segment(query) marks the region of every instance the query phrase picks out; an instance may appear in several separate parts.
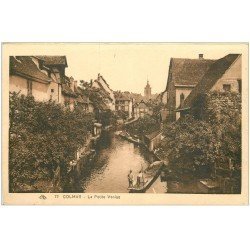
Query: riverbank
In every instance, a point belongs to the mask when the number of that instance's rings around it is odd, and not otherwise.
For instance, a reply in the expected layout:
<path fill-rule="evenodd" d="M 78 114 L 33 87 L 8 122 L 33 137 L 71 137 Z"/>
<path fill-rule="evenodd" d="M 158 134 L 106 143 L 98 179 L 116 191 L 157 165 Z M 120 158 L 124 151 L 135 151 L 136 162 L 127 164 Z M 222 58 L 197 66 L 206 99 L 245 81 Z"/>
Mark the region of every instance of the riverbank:
<path fill-rule="evenodd" d="M 133 138 L 129 133 L 124 131 L 120 131 L 120 132 L 115 135 L 117 135 L 126 140 L 142 147 L 147 150 L 148 154 L 154 155 L 153 156 L 155 161 L 162 161 L 162 159 L 154 152 L 150 151 L 146 144 L 141 140 L 138 138 Z M 159 185 L 159 182 L 162 182 L 160 177 L 159 177 L 161 174 L 161 170 L 159 170 L 159 173 L 157 170 L 151 181 L 149 186 L 144 188 L 146 189 L 144 190 L 143 188 L 143 192 L 148 192 L 146 191 L 150 190 L 150 192 L 155 192 L 156 194 L 156 189 L 161 192 L 166 192 L 167 190 L 166 184 Z M 157 189 L 154 184 L 156 181 L 157 183 Z M 165 188 L 162 188 L 163 186 Z M 160 186 L 161 188 L 159 188 Z M 133 190 L 132 188 L 131 190 Z M 135 191 L 136 193 L 136 190 Z"/>
<path fill-rule="evenodd" d="M 152 163 L 159 160 L 156 155 L 149 151 L 146 146 L 140 140 L 138 144 L 129 138 L 126 139 L 121 137 L 118 131 L 115 132 L 111 129 L 103 130 L 100 136 L 96 137 L 95 143 L 91 144 L 89 139 L 89 143 L 93 148 L 95 155 L 93 158 L 89 158 L 88 150 L 80 157 L 77 163 L 77 166 L 68 173 L 67 185 L 65 185 L 64 192 L 83 192 L 104 193 L 108 192 L 115 193 L 127 193 L 128 184 L 127 177 L 129 170 L 131 170 L 135 173 L 138 173 L 142 167 L 145 169 Z M 159 189 L 159 185 L 160 178 L 158 177 L 154 182 L 158 183 L 156 188 L 152 183 L 150 188 L 156 192 L 164 193 L 165 189 Z"/>
<path fill-rule="evenodd" d="M 225 185 L 228 183 L 219 183 L 218 180 L 214 180 L 210 178 L 205 178 L 195 177 L 194 173 L 184 169 L 183 171 L 176 169 L 171 169 L 166 166 L 166 167 L 162 169 L 160 177 L 156 179 L 152 185 L 148 190 L 148 192 L 155 193 L 159 190 L 163 191 L 162 186 L 166 187 L 165 188 L 165 192 L 172 193 L 227 193 L 231 192 L 226 190 L 229 188 Z M 127 132 L 122 131 L 119 134 L 122 138 L 135 144 L 143 147 L 148 150 L 148 153 L 153 154 L 155 159 L 159 161 L 163 161 L 165 160 L 160 154 L 162 153 L 160 148 L 153 150 L 155 151 L 150 151 L 146 144 L 142 141 L 134 138 Z M 159 154 L 156 153 L 159 151 Z"/>
<path fill-rule="evenodd" d="M 109 131 L 105 131 L 102 135 L 96 149 L 97 154 L 93 161 L 85 166 L 83 169 L 82 174 L 80 182 L 83 192 L 91 193 L 127 193 L 128 183 L 127 176 L 129 171 L 131 170 L 135 173 L 138 173 L 142 167 L 145 169 L 156 159 L 150 154 L 148 152 L 144 147 L 138 147 L 133 143 L 123 139 L 119 136 L 115 135 L 115 132 Z"/>

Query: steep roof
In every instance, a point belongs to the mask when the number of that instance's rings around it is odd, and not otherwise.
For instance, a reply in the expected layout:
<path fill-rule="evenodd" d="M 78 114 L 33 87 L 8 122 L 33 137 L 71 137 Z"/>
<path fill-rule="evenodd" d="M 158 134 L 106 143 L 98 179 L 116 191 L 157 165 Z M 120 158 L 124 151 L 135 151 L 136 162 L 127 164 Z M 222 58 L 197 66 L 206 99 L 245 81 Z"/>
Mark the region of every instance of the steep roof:
<path fill-rule="evenodd" d="M 97 77 L 96 81 L 100 82 L 100 79 L 104 80 L 103 81 L 111 91 L 112 91 L 109 85 L 102 75 L 98 74 L 98 79 Z"/>
<path fill-rule="evenodd" d="M 169 69 L 169 73 L 167 85 L 167 89 L 171 82 L 175 85 L 188 86 L 196 85 L 202 78 L 205 74 L 209 68 L 214 62 L 214 60 L 200 59 L 193 59 L 175 58 L 171 58 L 170 63 Z"/>
<path fill-rule="evenodd" d="M 114 100 L 121 101 L 130 101 L 130 98 L 125 96 L 121 97 L 114 98 L 116 99 Z"/>
<path fill-rule="evenodd" d="M 112 102 L 113 100 L 113 98 L 111 97 L 109 92 L 105 90 L 105 89 L 102 84 L 102 83 L 97 80 L 94 80 L 94 82 L 96 82 L 99 86 L 101 88 L 98 88 L 102 94 L 104 98 L 107 98 L 111 100 Z"/>
<path fill-rule="evenodd" d="M 47 83 L 51 82 L 51 78 L 50 78 L 43 72 L 39 69 L 30 56 L 19 56 L 13 57 L 15 56 L 10 56 L 10 74 L 15 74 L 20 75 L 27 78 L 31 78 L 40 82 Z"/>
<path fill-rule="evenodd" d="M 143 101 L 141 101 L 138 105 L 137 107 L 141 108 L 145 108 L 143 109 L 148 108 L 147 104 Z"/>
<path fill-rule="evenodd" d="M 63 66 L 68 67 L 66 56 L 36 56 L 41 59 L 46 63 L 44 64 L 48 66 L 55 65 L 65 65 Z"/>
<path fill-rule="evenodd" d="M 130 101 L 130 99 L 128 95 L 124 93 L 120 92 L 114 92 L 115 100 L 120 101 Z"/>
<path fill-rule="evenodd" d="M 102 92 L 104 97 L 107 98 L 109 98 L 112 102 L 113 100 L 113 99 L 110 94 L 110 92 L 113 92 L 113 90 L 112 90 L 107 82 L 102 75 L 101 76 L 99 72 L 97 79 L 96 79 L 91 83 L 91 87 L 93 87 L 93 83 L 97 83 L 100 88 L 103 92 Z M 105 84 L 109 90 L 108 92 L 103 85 L 104 84 Z"/>
<path fill-rule="evenodd" d="M 77 97 L 77 94 L 73 91 L 71 89 L 67 84 L 62 84 L 62 92 L 65 96 L 66 95 L 73 97 Z"/>
<path fill-rule="evenodd" d="M 228 55 L 214 62 L 199 83 L 192 91 L 185 100 L 182 108 L 189 108 L 198 95 L 202 94 L 207 93 L 232 65 L 240 55 L 241 54 L 228 54 Z"/>

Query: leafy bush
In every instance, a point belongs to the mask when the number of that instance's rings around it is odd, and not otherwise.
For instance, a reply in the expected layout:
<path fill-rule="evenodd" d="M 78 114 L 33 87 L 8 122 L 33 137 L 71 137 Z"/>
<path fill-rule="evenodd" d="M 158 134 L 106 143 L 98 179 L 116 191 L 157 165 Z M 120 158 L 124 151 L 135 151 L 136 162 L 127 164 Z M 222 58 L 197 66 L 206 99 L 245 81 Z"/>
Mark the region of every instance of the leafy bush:
<path fill-rule="evenodd" d="M 9 135 L 9 166 L 10 192 L 26 192 L 32 190 L 47 192 L 53 190 L 45 186 L 37 187 L 38 181 L 47 180 L 53 181 L 55 171 L 58 166 L 61 170 L 61 174 L 65 173 L 69 161 L 75 158 L 76 151 L 84 144 L 87 133 L 92 130 L 92 122 L 93 118 L 91 114 L 87 114 L 79 109 L 72 111 L 64 108 L 60 105 L 53 102 L 36 102 L 33 97 L 20 96 L 16 93 L 10 93 L 10 103 L 9 116 L 10 120 Z"/>
<path fill-rule="evenodd" d="M 122 118 L 120 119 L 126 120 L 128 118 L 129 114 L 127 111 L 119 110 L 117 110 L 116 113 L 117 118 Z"/>
<path fill-rule="evenodd" d="M 186 168 L 193 170 L 203 167 L 207 169 L 207 172 L 211 172 L 214 167 L 224 168 L 228 168 L 230 164 L 228 164 L 230 160 L 236 169 L 241 169 L 241 98 L 240 94 L 232 93 L 223 93 L 213 92 L 199 97 L 199 103 L 195 104 L 189 116 L 182 117 L 176 122 L 165 127 L 164 132 L 165 138 L 162 142 L 162 148 L 171 165 L 175 167 Z"/>
<path fill-rule="evenodd" d="M 103 126 L 104 127 L 111 125 L 115 125 L 116 123 L 117 117 L 113 111 L 109 110 L 105 110 L 105 111 L 100 112 L 97 117 L 97 119 Z"/>
<path fill-rule="evenodd" d="M 153 117 L 148 115 L 144 115 L 146 116 L 140 118 L 136 121 L 132 123 L 126 125 L 126 130 L 130 133 L 141 137 L 142 136 L 146 134 L 150 133 L 160 128 L 160 125 L 158 121 Z"/>
<path fill-rule="evenodd" d="M 206 122 L 195 119 L 189 116 L 184 118 L 173 124 L 165 126 L 165 138 L 162 142 L 162 147 L 166 149 L 167 154 L 166 156 L 169 160 L 170 164 L 175 167 L 183 168 L 187 168 L 193 170 L 201 166 L 211 166 L 213 165 L 218 154 L 218 149 L 219 145 L 216 140 L 216 136 L 210 124 Z"/>

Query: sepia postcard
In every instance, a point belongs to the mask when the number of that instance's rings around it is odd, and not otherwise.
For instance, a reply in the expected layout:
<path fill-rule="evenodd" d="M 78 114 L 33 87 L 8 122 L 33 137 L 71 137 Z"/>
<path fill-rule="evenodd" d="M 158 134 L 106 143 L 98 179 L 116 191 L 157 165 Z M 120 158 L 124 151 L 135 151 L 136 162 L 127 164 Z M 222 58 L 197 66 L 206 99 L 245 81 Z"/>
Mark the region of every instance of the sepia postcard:
<path fill-rule="evenodd" d="M 6 205 L 83 205 L 88 204 L 107 205 L 248 205 L 248 197 L 248 43 L 3 43 L 2 49 L 2 203 Z"/>

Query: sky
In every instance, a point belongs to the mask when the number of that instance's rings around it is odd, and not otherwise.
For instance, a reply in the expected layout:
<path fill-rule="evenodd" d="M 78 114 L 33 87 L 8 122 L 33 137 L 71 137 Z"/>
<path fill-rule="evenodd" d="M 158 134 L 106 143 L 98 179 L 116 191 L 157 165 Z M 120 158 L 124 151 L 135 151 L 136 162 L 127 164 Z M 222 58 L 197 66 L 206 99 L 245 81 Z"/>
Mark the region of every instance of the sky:
<path fill-rule="evenodd" d="M 113 90 L 129 91 L 131 92 L 143 94 L 147 79 L 152 88 L 152 93 L 159 93 L 165 90 L 167 81 L 169 64 L 171 57 L 184 58 L 197 58 L 200 53 L 204 54 L 204 58 L 209 59 L 218 59 L 230 53 L 234 53 L 234 49 L 228 48 L 228 46 L 220 46 L 212 45 L 208 46 L 200 45 L 195 46 L 190 44 L 183 45 L 169 44 L 85 44 L 81 44 L 71 48 L 66 54 L 69 67 L 66 72 L 69 76 L 73 76 L 77 80 L 83 80 L 88 81 L 91 79 L 96 79 L 98 72 L 102 75 Z"/>
<path fill-rule="evenodd" d="M 73 76 L 75 80 L 82 80 L 89 81 L 97 78 L 98 72 L 102 75 L 109 85 L 111 89 L 116 90 L 127 91 L 144 94 L 144 88 L 148 79 L 152 89 L 152 93 L 159 93 L 165 90 L 167 81 L 169 64 L 171 57 L 180 58 L 198 58 L 198 54 L 203 54 L 205 59 L 218 59 L 225 56 L 230 53 L 245 53 L 246 44 L 244 47 L 234 43 L 221 44 L 191 43 L 16 43 L 5 45 L 4 54 L 17 55 L 64 55 L 67 57 L 68 67 L 65 72 L 69 77 Z"/>

